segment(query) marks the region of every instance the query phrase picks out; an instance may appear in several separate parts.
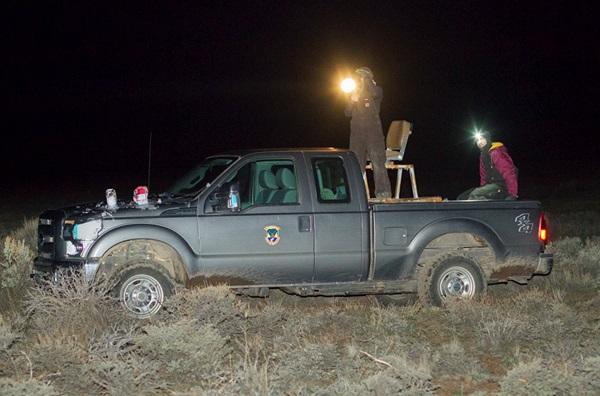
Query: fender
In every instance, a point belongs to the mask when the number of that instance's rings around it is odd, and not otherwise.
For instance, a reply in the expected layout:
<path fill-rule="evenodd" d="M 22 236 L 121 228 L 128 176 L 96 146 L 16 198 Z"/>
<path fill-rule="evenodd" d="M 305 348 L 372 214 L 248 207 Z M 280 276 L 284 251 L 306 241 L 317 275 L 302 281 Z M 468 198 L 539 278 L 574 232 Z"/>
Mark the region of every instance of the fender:
<path fill-rule="evenodd" d="M 406 251 L 406 255 L 402 257 L 400 262 L 396 261 L 393 265 L 386 265 L 387 268 L 382 268 L 378 270 L 377 279 L 396 279 L 413 275 L 423 251 L 430 242 L 443 235 L 453 233 L 468 233 L 475 234 L 484 239 L 494 252 L 496 259 L 503 262 L 507 254 L 506 250 L 498 235 L 486 225 L 477 220 L 469 218 L 451 218 L 437 221 L 427 225 L 419 231 L 411 241 Z"/>
<path fill-rule="evenodd" d="M 109 231 L 94 242 L 87 255 L 86 261 L 93 262 L 98 260 L 112 247 L 119 243 L 139 239 L 148 239 L 160 241 L 172 247 L 180 256 L 189 274 L 196 260 L 191 248 L 184 239 L 170 229 L 155 225 L 126 225 Z"/>

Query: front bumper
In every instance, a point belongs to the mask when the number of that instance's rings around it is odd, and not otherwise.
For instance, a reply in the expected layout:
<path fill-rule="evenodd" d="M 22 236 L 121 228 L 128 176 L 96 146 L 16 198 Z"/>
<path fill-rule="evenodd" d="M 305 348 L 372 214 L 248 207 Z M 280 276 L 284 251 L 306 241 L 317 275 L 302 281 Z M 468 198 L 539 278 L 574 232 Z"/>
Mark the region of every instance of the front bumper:
<path fill-rule="evenodd" d="M 539 255 L 537 267 L 534 273 L 536 275 L 548 275 L 552 271 L 553 265 L 553 254 L 551 253 L 541 253 Z"/>
<path fill-rule="evenodd" d="M 86 281 L 91 282 L 94 278 L 99 265 L 98 261 L 73 260 L 63 261 L 57 261 L 48 259 L 41 257 L 35 257 L 31 277 L 35 279 L 43 278 L 54 277 L 57 271 L 66 269 L 83 270 Z"/>

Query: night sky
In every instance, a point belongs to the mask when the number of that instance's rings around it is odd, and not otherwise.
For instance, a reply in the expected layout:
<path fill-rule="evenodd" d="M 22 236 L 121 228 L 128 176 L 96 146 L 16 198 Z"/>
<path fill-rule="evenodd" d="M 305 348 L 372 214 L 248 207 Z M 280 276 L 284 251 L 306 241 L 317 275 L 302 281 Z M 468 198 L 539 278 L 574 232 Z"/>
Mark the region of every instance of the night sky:
<path fill-rule="evenodd" d="M 151 185 L 158 189 L 209 154 L 235 148 L 302 146 L 348 146 L 349 120 L 343 115 L 344 99 L 336 90 L 341 71 L 369 65 L 385 94 L 381 115 L 385 130 L 392 119 L 408 119 L 415 125 L 406 150 L 405 161 L 414 163 L 422 192 L 452 197 L 478 182 L 478 152 L 471 138 L 473 126 L 485 127 L 507 146 L 519 169 L 522 196 L 537 191 L 531 186 L 556 185 L 569 179 L 589 183 L 600 175 L 596 136 L 598 131 L 600 50 L 598 24 L 588 3 L 535 1 L 460 1 L 364 2 L 342 2 L 307 5 L 263 2 L 245 6 L 195 2 L 158 3 L 152 2 L 107 6 L 77 2 L 9 5 L 3 35 L 9 44 L 4 54 L 2 169 L 5 187 L 16 188 L 32 185 L 98 190 L 100 200 L 106 187 L 132 189 L 146 180 L 149 134 L 153 136 Z"/>

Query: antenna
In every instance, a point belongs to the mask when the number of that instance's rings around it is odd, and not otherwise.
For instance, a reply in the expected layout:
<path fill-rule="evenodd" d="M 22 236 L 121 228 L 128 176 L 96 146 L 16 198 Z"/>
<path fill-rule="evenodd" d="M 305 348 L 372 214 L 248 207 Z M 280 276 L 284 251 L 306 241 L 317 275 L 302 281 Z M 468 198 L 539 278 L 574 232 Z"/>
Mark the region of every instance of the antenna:
<path fill-rule="evenodd" d="M 151 166 L 151 159 L 152 139 L 152 131 L 150 131 L 149 139 L 148 154 L 148 162 L 147 181 L 147 186 L 150 191 L 150 186 Z"/>

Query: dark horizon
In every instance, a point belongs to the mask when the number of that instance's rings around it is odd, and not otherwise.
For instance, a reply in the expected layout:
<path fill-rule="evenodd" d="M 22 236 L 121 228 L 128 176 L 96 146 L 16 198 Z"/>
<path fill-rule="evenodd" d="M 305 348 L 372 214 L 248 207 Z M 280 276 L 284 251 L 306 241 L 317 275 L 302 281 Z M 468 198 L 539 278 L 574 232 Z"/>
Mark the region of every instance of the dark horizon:
<path fill-rule="evenodd" d="M 450 198 L 478 182 L 477 150 L 471 139 L 473 126 L 489 129 L 507 146 L 519 169 L 522 191 L 533 191 L 528 184 L 554 184 L 576 180 L 591 182 L 599 175 L 595 144 L 599 51 L 593 40 L 599 31 L 586 5 L 574 3 L 510 2 L 494 5 L 465 1 L 452 2 L 426 1 L 394 6 L 352 6 L 348 3 L 308 7 L 295 4 L 236 7 L 149 6 L 113 9 L 99 6 L 11 6 L 4 107 L 8 116 L 2 153 L 7 188 L 28 189 L 33 182 L 49 186 L 78 185 L 83 189 L 97 189 L 100 200 L 106 187 L 144 184 L 147 176 L 148 138 L 152 132 L 152 177 L 158 187 L 195 164 L 205 156 L 233 148 L 300 146 L 348 146 L 349 126 L 343 114 L 344 103 L 335 86 L 341 71 L 368 64 L 385 93 L 381 115 L 385 131 L 393 119 L 408 119 L 415 125 L 406 150 L 406 162 L 414 163 L 420 188 L 431 195 L 439 185 L 447 190 L 436 193 Z"/>

